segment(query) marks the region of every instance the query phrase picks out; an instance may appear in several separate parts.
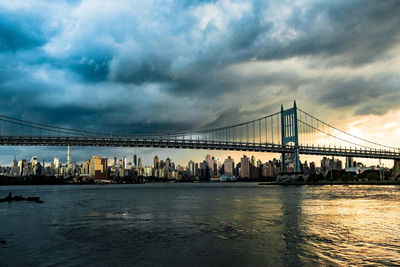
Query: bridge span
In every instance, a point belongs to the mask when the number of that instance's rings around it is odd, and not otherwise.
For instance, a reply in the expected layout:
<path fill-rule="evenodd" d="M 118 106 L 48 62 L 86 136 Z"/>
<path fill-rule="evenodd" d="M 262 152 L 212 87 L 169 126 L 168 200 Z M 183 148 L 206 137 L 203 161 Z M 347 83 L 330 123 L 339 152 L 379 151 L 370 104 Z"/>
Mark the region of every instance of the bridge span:
<path fill-rule="evenodd" d="M 293 153 L 297 148 L 293 145 L 269 144 L 257 144 L 241 142 L 223 142 L 203 140 L 178 140 L 146 138 L 112 137 L 105 137 L 101 138 L 88 136 L 78 137 L 55 137 L 53 136 L 43 137 L 14 136 L 12 137 L 0 137 L 0 144 L 4 146 L 66 146 L 64 145 L 77 146 L 108 147 L 140 147 L 163 148 L 194 149 L 200 149 L 242 151 L 267 152 L 276 153 Z M 387 159 L 400 159 L 400 153 L 395 151 L 381 150 L 333 147 L 319 147 L 299 145 L 298 148 L 300 154 L 313 155 L 349 157 Z"/>
<path fill-rule="evenodd" d="M 0 145 L 7 146 L 81 146 L 116 147 L 146 147 L 192 149 L 205 149 L 243 151 L 270 152 L 282 154 L 282 172 L 285 172 L 285 162 L 290 161 L 295 162 L 295 172 L 300 171 L 299 154 L 331 156 L 368 158 L 400 160 L 400 150 L 392 146 L 384 145 L 355 136 L 322 121 L 298 108 L 295 101 L 293 107 L 285 110 L 282 105 L 280 112 L 247 122 L 219 128 L 181 132 L 138 134 L 120 134 L 71 129 L 22 120 L 6 116 L 0 115 L 1 130 L 0 135 Z"/>

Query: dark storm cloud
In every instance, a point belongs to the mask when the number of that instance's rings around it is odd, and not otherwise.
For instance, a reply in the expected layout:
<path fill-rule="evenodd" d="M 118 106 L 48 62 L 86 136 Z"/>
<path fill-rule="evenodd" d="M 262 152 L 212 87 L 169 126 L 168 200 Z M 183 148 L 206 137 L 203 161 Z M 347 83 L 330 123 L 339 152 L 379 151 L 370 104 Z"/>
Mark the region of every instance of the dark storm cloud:
<path fill-rule="evenodd" d="M 319 54 L 329 56 L 340 56 L 341 58 L 336 64 L 351 64 L 353 65 L 364 64 L 378 59 L 399 41 L 400 27 L 400 17 L 397 15 L 400 10 L 400 2 L 393 0 L 391 1 L 333 1 L 328 4 L 324 3 L 317 4 L 311 8 L 304 14 L 299 13 L 293 17 L 290 23 L 301 32 L 300 38 L 296 40 L 288 47 L 287 51 L 292 51 L 293 55 L 308 55 Z"/>
<path fill-rule="evenodd" d="M 31 49 L 43 45 L 46 41 L 46 33 L 42 32 L 41 28 L 43 21 L 40 17 L 31 16 L 29 13 L 25 12 L 22 13 L 6 12 L 0 9 L 0 51 L 7 52 L 15 52 L 19 50 L 27 49 Z"/>
<path fill-rule="evenodd" d="M 353 115 L 362 115 L 375 114 L 382 115 L 392 108 L 398 107 L 398 103 L 400 100 L 400 87 L 396 84 L 389 82 L 394 80 L 387 77 L 380 77 L 372 79 L 364 79 L 360 77 L 357 77 L 346 80 L 327 83 L 325 88 L 328 88 L 319 97 L 320 103 L 326 103 L 331 109 L 342 108 L 357 107 Z"/>
<path fill-rule="evenodd" d="M 224 125 L 260 116 L 273 110 L 269 105 L 303 96 L 302 87 L 314 88 L 311 101 L 324 104 L 330 109 L 353 108 L 356 115 L 371 113 L 381 114 L 392 108 L 398 108 L 398 75 L 383 74 L 377 77 L 341 76 L 336 79 L 331 77 L 303 78 L 300 70 L 274 72 L 271 66 L 261 76 L 249 72 L 246 77 L 227 71 L 234 65 L 276 61 L 276 67 L 282 69 L 279 62 L 291 58 L 308 58 L 308 67 L 327 70 L 336 66 L 347 66 L 351 69 L 386 59 L 398 43 L 400 28 L 400 1 L 308 1 L 301 5 L 295 5 L 290 1 L 192 1 L 154 4 L 141 1 L 104 2 L 100 5 L 94 1 L 59 1 L 51 3 L 43 2 L 38 9 L 33 4 L 10 6 L 6 3 L 0 4 L 0 58 L 7 63 L 0 66 L 0 92 L 2 112 L 17 117 L 76 128 L 133 131 L 183 130 L 198 127 Z"/>
<path fill-rule="evenodd" d="M 398 100 L 400 87 L 393 84 L 387 83 L 388 77 L 381 77 L 373 79 L 365 79 L 361 77 L 355 77 L 347 80 L 337 81 L 333 82 L 331 81 L 328 86 L 330 86 L 320 97 L 320 102 L 328 102 L 331 108 L 339 108 L 351 106 L 361 106 L 365 103 L 375 103 L 380 99 L 388 101 L 391 97 L 394 100 Z M 358 115 L 363 114 L 359 108 Z M 374 113 L 374 110 L 369 110 L 368 112 Z M 387 111 L 384 108 L 381 112 Z"/>

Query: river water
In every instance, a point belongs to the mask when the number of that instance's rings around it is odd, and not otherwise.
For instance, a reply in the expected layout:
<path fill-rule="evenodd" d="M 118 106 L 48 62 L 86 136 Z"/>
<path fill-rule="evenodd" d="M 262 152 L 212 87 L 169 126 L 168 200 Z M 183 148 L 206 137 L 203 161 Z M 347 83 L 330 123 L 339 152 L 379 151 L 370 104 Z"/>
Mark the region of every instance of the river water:
<path fill-rule="evenodd" d="M 0 187 L 0 197 L 6 196 L 8 192 L 25 196 L 40 196 L 44 204 L 24 202 L 0 203 L 0 240 L 4 240 L 7 244 L 0 244 L 0 266 L 202 266 L 276 266 L 321 265 L 400 265 L 400 186 L 261 186 L 251 183 L 218 183 L 214 184 L 190 183 L 184 184 L 34 186 L 12 186 Z"/>

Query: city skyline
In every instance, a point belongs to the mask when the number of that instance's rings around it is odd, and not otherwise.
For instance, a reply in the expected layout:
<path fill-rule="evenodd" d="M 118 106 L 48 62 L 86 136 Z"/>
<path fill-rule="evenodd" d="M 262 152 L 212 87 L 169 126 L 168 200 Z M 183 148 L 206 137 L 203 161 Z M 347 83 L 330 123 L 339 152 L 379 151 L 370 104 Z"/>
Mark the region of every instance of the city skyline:
<path fill-rule="evenodd" d="M 250 153 L 243 152 L 239 158 L 233 157 L 228 154 L 225 159 L 217 157 L 208 150 L 207 154 L 203 154 L 203 158 L 199 160 L 188 158 L 185 163 L 177 162 L 174 160 L 172 154 L 164 158 L 160 157 L 155 153 L 150 160 L 144 160 L 141 155 L 136 154 L 120 157 L 115 156 L 113 157 L 107 157 L 100 155 L 88 155 L 86 159 L 81 161 L 75 161 L 72 159 L 68 159 L 64 160 L 57 156 L 56 156 L 51 160 L 46 160 L 37 155 L 26 158 L 17 158 L 16 156 L 11 160 L 9 164 L 2 165 L 2 167 L 12 167 L 15 161 L 34 161 L 37 163 L 45 163 L 45 167 L 55 164 L 55 166 L 67 166 L 72 163 L 74 164 L 81 165 L 92 158 L 107 159 L 107 167 L 111 167 L 117 163 L 115 162 L 123 162 L 123 165 L 126 169 L 128 165 L 146 167 L 155 166 L 161 162 L 169 161 L 174 163 L 174 166 L 180 166 L 186 168 L 190 165 L 190 162 L 197 163 L 204 161 L 216 160 L 218 164 L 218 168 L 226 163 L 227 160 L 236 164 L 240 162 L 243 158 L 247 158 L 253 165 L 257 165 L 253 162 L 259 161 L 263 163 L 276 160 L 280 162 L 279 153 L 267 153 L 270 155 L 277 155 L 277 157 L 270 157 L 265 160 L 264 157 L 260 158 L 254 155 L 260 155 L 265 156 L 265 152 L 248 152 Z M 318 162 L 322 163 L 323 159 L 334 159 L 344 163 L 348 157 L 321 156 L 317 158 L 316 162 L 307 160 L 301 160 L 302 165 L 306 162 L 311 163 L 316 163 L 315 167 L 323 167 Z M 355 158 L 351 157 L 352 161 L 360 163 L 364 166 L 367 166 L 364 159 Z M 381 167 L 389 167 L 382 164 Z M 372 166 L 380 166 L 379 165 L 369 165 Z"/>
<path fill-rule="evenodd" d="M 22 180 L 48 176 L 61 178 L 60 182 L 67 181 L 82 182 L 98 181 L 129 182 L 146 182 L 140 179 L 164 179 L 180 181 L 207 181 L 211 180 L 226 181 L 240 179 L 244 181 L 251 179 L 277 179 L 282 172 L 282 163 L 280 159 L 272 158 L 266 161 L 259 160 L 253 155 L 249 156 L 245 154 L 237 161 L 230 156 L 224 159 L 219 159 L 207 153 L 201 162 L 189 160 L 186 165 L 176 164 L 172 158 L 161 159 L 155 154 L 152 164 L 147 164 L 142 161 L 141 157 L 135 154 L 130 157 L 116 158 L 111 159 L 96 155 L 91 156 L 83 162 L 75 162 L 71 160 L 71 151 L 69 147 L 67 163 L 63 163 L 57 156 L 52 162 L 41 161 L 40 157 L 34 156 L 27 160 L 14 158 L 10 166 L 0 166 L 0 174 L 3 178 L 13 177 Z M 338 171 L 343 175 L 343 170 L 352 177 L 367 171 L 375 172 L 373 179 L 378 179 L 377 170 L 382 179 L 381 173 L 388 173 L 390 169 L 381 165 L 375 166 L 367 166 L 351 157 L 346 157 L 344 163 L 340 158 L 330 157 L 323 157 L 318 163 L 305 161 L 300 163 L 300 171 L 306 180 L 315 179 L 316 175 L 322 175 L 326 180 L 329 172 Z M 285 162 L 285 168 L 290 174 L 295 171 L 295 162 Z M 339 178 L 336 173 L 335 178 Z"/>
<path fill-rule="evenodd" d="M 151 165 L 156 154 L 159 158 L 173 158 L 176 163 L 180 165 L 185 165 L 189 160 L 193 160 L 196 162 L 201 162 L 205 155 L 210 154 L 220 159 L 224 159 L 230 156 L 236 161 L 240 161 L 240 159 L 243 155 L 254 156 L 264 162 L 274 158 L 280 159 L 281 155 L 280 153 L 276 153 L 247 151 L 231 151 L 209 150 L 203 149 L 193 150 L 169 148 L 165 149 L 155 148 L 115 148 L 111 147 L 95 148 L 88 147 L 93 153 L 87 153 L 88 148 L 72 147 L 72 161 L 78 163 L 82 163 L 92 156 L 101 156 L 113 160 L 116 156 L 118 159 L 125 157 L 129 158 L 133 155 L 137 155 L 140 156 L 144 165 Z M 29 159 L 33 156 L 37 156 L 46 162 L 52 162 L 55 157 L 59 158 L 60 162 L 67 163 L 67 145 L 61 149 L 54 149 L 52 152 L 52 147 L 44 154 L 47 156 L 42 156 L 43 151 L 30 154 L 32 152 L 12 155 L 8 158 L 3 159 L 0 163 L 0 166 L 10 166 L 13 158 L 16 157 L 20 159 Z M 383 160 L 364 158 L 358 158 L 354 158 L 357 162 L 361 162 L 368 166 L 383 164 L 383 166 L 391 168 L 393 167 L 393 160 Z M 321 161 L 322 156 L 307 155 L 301 155 L 300 158 L 301 162 L 305 161 L 310 162 L 314 161 L 317 162 Z M 345 157 L 334 157 L 344 161 Z M 17 149 L 25 147 L 14 147 Z"/>
<path fill-rule="evenodd" d="M 398 2 L 341 1 L 322 5 L 316 1 L 268 1 L 181 1 L 177 3 L 160 3 L 136 1 L 106 1 L 99 5 L 94 1 L 59 1 L 51 3 L 45 1 L 1 2 L 1 24 L 5 34 L 1 36 L 0 58 L 7 63 L 3 66 L 0 86 L 2 114 L 22 119 L 72 128 L 125 132 L 171 131 L 230 125 L 258 118 L 277 110 L 281 103 L 288 107 L 295 98 L 303 109 L 346 131 L 379 143 L 400 145 L 400 96 L 398 71 L 400 66 L 399 39 L 400 19 L 397 15 Z M 118 155 L 122 156 L 135 153 L 154 154 L 152 149 L 74 148 L 75 157 L 82 160 L 89 154 Z M 21 158 L 36 154 L 36 147 L 2 147 L 0 164 L 5 165 L 14 154 Z M 177 159 L 182 162 L 187 158 L 200 158 L 203 152 L 174 150 Z M 41 148 L 43 157 L 51 159 L 53 154 L 64 154 L 65 147 Z M 171 154 L 170 150 L 157 149 L 157 154 Z M 222 158 L 226 152 L 215 152 Z M 179 19 L 171 14 L 180 14 Z"/>

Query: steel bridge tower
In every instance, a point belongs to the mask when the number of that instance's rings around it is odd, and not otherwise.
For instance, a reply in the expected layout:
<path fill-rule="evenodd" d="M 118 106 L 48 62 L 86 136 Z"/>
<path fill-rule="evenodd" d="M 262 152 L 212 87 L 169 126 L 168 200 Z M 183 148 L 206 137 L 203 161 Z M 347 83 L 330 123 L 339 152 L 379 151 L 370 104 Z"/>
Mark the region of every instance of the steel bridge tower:
<path fill-rule="evenodd" d="M 281 104 L 281 138 L 282 146 L 286 146 L 288 144 L 294 145 L 295 151 L 294 153 L 282 153 L 281 162 L 281 172 L 282 174 L 286 173 L 286 162 L 294 162 L 294 173 L 301 173 L 299 158 L 299 151 L 298 130 L 297 111 L 296 100 L 292 108 L 285 110 Z"/>

